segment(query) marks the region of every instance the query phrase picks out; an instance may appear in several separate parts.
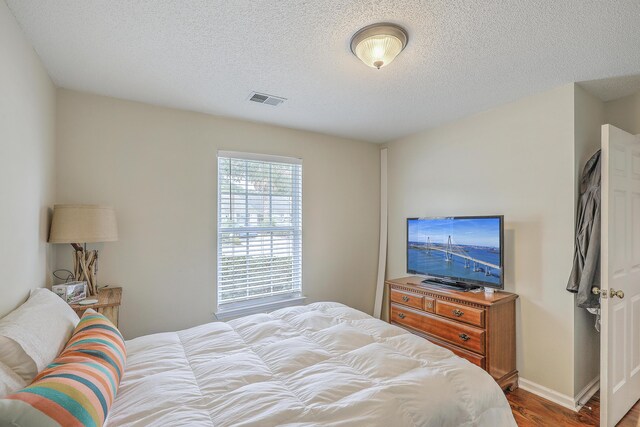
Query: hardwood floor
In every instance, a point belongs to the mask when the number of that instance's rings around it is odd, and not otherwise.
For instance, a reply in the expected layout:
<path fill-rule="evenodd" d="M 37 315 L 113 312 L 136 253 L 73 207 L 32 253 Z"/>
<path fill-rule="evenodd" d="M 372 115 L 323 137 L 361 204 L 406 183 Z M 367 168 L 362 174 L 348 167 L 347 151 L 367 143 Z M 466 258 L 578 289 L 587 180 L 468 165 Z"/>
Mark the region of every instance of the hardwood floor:
<path fill-rule="evenodd" d="M 577 413 L 540 397 L 534 394 L 518 388 L 513 392 L 508 392 L 506 396 L 512 409 L 516 421 L 519 427 L 556 426 L 576 427 L 585 426 L 599 426 L 599 419 L 600 405 L 599 394 L 594 395 L 581 410 Z M 640 427 L 640 400 L 625 416 L 616 427 Z"/>
<path fill-rule="evenodd" d="M 548 426 L 565 426 L 569 427 L 580 426 L 595 426 L 599 425 L 599 398 L 597 394 L 577 413 L 522 389 L 518 388 L 514 392 L 510 392 L 506 394 L 508 400 L 511 406 L 514 416 L 519 427 Z M 591 411 L 586 407 L 592 407 Z"/>
<path fill-rule="evenodd" d="M 640 426 L 640 401 L 638 401 L 630 410 L 620 422 L 617 427 L 636 427 Z"/>

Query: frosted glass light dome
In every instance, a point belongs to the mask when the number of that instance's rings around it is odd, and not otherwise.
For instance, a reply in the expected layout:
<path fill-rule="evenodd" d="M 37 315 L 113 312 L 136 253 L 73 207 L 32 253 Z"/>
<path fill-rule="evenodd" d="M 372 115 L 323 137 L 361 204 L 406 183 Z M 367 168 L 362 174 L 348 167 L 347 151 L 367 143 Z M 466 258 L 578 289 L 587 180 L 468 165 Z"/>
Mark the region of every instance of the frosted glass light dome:
<path fill-rule="evenodd" d="M 351 44 L 351 50 L 361 61 L 370 67 L 379 69 L 391 63 L 396 57 L 406 46 L 408 39 L 407 35 L 404 29 L 393 24 L 384 23 L 371 25 L 360 30 L 352 37 Z"/>

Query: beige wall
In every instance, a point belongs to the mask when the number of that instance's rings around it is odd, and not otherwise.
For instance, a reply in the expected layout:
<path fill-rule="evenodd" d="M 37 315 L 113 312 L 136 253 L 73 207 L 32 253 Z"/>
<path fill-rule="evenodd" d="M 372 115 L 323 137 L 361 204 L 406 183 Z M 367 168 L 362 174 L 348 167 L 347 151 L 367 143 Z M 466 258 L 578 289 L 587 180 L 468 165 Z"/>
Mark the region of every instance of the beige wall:
<path fill-rule="evenodd" d="M 601 146 L 601 127 L 605 122 L 604 103 L 576 84 L 574 96 L 575 172 L 576 170 L 575 193 L 577 202 L 579 194 L 580 177 L 586 163 Z M 585 309 L 574 307 L 574 394 L 580 393 L 594 378 L 599 377 L 600 365 L 600 336 L 594 328 L 595 316 L 589 313 Z"/>
<path fill-rule="evenodd" d="M 611 124 L 621 129 L 633 134 L 640 134 L 640 91 L 629 96 L 611 101 L 605 103 L 605 117 L 606 123 Z"/>
<path fill-rule="evenodd" d="M 379 212 L 379 147 L 373 144 L 336 138 L 318 134 L 163 108 L 64 90 L 58 90 L 58 127 L 57 186 L 59 203 L 77 202 L 110 204 L 115 207 L 119 223 L 119 242 L 100 244 L 99 282 L 123 285 L 125 291 L 120 323 L 127 338 L 147 333 L 180 329 L 212 320 L 216 304 L 216 150 L 223 149 L 302 157 L 303 163 L 303 290 L 309 302 L 324 300 L 339 301 L 369 313 L 373 308 L 377 260 Z M 71 248 L 62 247 L 57 252 L 57 266 L 71 265 Z"/>
<path fill-rule="evenodd" d="M 479 215 L 500 214 L 505 215 L 505 289 L 520 294 L 517 306 L 517 365 L 522 377 L 571 397 L 574 390 L 573 364 L 574 297 L 565 290 L 572 263 L 574 227 L 574 85 L 567 85 L 441 127 L 389 143 L 389 240 L 387 278 L 405 276 L 405 219 L 412 216 Z"/>
<path fill-rule="evenodd" d="M 55 98 L 55 89 L 39 59 L 22 32 L 4 1 L 0 1 L 0 268 L 2 278 L 0 288 L 0 318 L 26 299 L 30 289 L 45 286 L 49 276 L 49 246 L 46 242 L 48 230 L 48 206 L 53 202 L 54 188 Z"/>

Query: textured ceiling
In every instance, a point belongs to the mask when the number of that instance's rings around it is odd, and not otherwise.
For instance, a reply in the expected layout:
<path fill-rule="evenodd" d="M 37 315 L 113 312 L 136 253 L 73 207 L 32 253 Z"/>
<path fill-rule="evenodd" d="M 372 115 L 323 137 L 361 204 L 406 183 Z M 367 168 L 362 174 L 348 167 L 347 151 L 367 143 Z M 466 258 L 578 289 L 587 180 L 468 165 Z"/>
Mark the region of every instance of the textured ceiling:
<path fill-rule="evenodd" d="M 626 76 L 585 81 L 579 83 L 581 86 L 604 101 L 609 101 L 624 97 L 640 91 L 640 75 L 633 75 L 629 76 Z"/>
<path fill-rule="evenodd" d="M 487 0 L 483 1 L 461 0 L 270 0 L 7 0 L 8 4 L 34 46 L 56 84 L 63 87 L 149 103 L 269 123 L 377 142 L 387 141 L 565 83 L 640 74 L 640 0 Z M 349 39 L 358 28 L 380 21 L 391 21 L 407 28 L 410 41 L 405 51 L 389 66 L 378 71 L 365 66 L 349 52 Z M 276 108 L 246 101 L 252 90 L 288 98 L 286 103 Z M 607 99 L 607 83 L 591 82 L 591 89 Z M 616 82 L 617 93 L 628 92 L 630 83 Z"/>

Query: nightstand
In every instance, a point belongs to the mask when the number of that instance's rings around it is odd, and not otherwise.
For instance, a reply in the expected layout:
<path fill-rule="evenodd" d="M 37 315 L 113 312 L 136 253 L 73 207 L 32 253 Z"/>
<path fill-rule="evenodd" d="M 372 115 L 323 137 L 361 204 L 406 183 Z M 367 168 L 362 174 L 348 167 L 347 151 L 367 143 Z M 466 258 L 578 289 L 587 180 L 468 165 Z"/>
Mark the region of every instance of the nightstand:
<path fill-rule="evenodd" d="M 98 303 L 90 305 L 71 304 L 71 308 L 81 317 L 86 310 L 90 308 L 102 314 L 106 317 L 118 328 L 119 308 L 121 303 L 122 293 L 122 287 L 103 287 L 98 290 L 98 296 L 97 294 Z"/>

